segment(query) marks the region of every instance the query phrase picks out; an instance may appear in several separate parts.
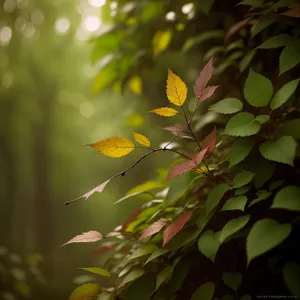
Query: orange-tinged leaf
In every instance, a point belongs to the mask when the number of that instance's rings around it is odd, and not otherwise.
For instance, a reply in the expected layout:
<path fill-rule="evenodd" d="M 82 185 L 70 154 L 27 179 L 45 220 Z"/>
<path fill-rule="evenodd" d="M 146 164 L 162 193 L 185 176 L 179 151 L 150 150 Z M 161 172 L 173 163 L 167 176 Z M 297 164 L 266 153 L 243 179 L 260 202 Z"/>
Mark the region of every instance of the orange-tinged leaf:
<path fill-rule="evenodd" d="M 209 86 L 205 88 L 202 93 L 199 97 L 198 99 L 198 103 L 199 103 L 207 99 L 213 95 L 215 91 L 218 87 L 219 86 Z"/>
<path fill-rule="evenodd" d="M 280 15 L 283 15 L 295 18 L 300 18 L 300 4 L 289 5 L 290 10 L 283 13 Z"/>
<path fill-rule="evenodd" d="M 178 124 L 176 124 L 173 126 L 171 126 L 163 128 L 164 130 L 169 131 L 173 133 L 179 133 L 184 131 L 187 127 L 186 125 L 177 123 Z"/>
<path fill-rule="evenodd" d="M 153 235 L 157 233 L 166 225 L 168 219 L 162 218 L 160 219 L 149 226 L 142 234 L 139 239 L 140 240 Z"/>
<path fill-rule="evenodd" d="M 95 149 L 104 155 L 111 157 L 121 157 L 126 155 L 130 153 L 134 148 L 134 144 L 129 140 L 125 138 L 121 137 L 115 137 L 113 138 L 109 138 L 90 145 L 89 146 Z"/>
<path fill-rule="evenodd" d="M 69 300 L 85 300 L 95 296 L 100 292 L 100 288 L 98 284 L 92 283 L 87 283 L 89 284 L 85 284 L 78 287 L 73 291 L 69 298 Z"/>
<path fill-rule="evenodd" d="M 137 142 L 142 145 L 148 147 L 150 147 L 150 142 L 148 138 L 142 134 L 134 132 L 133 134 L 134 138 L 136 141 Z"/>
<path fill-rule="evenodd" d="M 169 69 L 168 69 L 167 90 L 167 96 L 169 101 L 174 104 L 178 106 L 182 106 L 184 103 L 186 99 L 187 95 L 187 87 L 186 85 L 179 76 L 174 73 Z"/>
<path fill-rule="evenodd" d="M 152 112 L 161 116 L 167 117 L 171 117 L 176 115 L 178 113 L 177 110 L 173 109 L 174 108 L 164 107 L 160 107 L 162 108 L 158 108 L 151 111 Z"/>
<path fill-rule="evenodd" d="M 230 27 L 225 36 L 224 41 L 226 41 L 242 28 L 246 26 L 250 21 L 252 18 L 250 17 L 248 18 L 247 18 L 243 20 L 238 22 L 231 27 Z"/>
<path fill-rule="evenodd" d="M 92 231 L 85 232 L 81 234 L 76 236 L 61 246 L 64 246 L 68 244 L 75 243 L 83 243 L 94 242 L 98 241 L 102 239 L 102 235 L 100 232 L 91 230 Z"/>
<path fill-rule="evenodd" d="M 213 67 L 213 58 L 211 58 L 201 71 L 199 76 L 197 77 L 194 88 L 194 92 L 197 97 L 200 97 L 203 93 L 206 87 L 212 76 L 214 68 Z"/>
<path fill-rule="evenodd" d="M 214 151 L 216 143 L 216 126 L 212 131 L 212 132 L 207 135 L 204 139 L 201 144 L 202 148 L 208 148 L 207 152 L 206 154 L 208 155 L 212 153 Z"/>
<path fill-rule="evenodd" d="M 175 165 L 171 168 L 167 176 L 167 180 L 181 175 L 187 173 L 197 167 L 202 160 L 206 153 L 208 149 L 209 148 L 206 148 L 204 149 L 195 155 L 194 155 L 190 161 L 186 161 Z"/>
<path fill-rule="evenodd" d="M 163 239 L 163 246 L 164 246 L 180 231 L 189 220 L 192 216 L 192 212 L 184 212 L 180 214 L 180 215 L 175 221 L 168 225 L 166 229 L 164 230 Z"/>

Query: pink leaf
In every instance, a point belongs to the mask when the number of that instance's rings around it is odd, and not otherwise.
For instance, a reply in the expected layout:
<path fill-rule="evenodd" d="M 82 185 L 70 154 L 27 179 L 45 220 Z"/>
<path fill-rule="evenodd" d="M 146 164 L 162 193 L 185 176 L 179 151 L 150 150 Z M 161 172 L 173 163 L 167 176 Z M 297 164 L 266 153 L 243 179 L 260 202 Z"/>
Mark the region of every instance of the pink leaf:
<path fill-rule="evenodd" d="M 200 97 L 206 87 L 212 76 L 214 68 L 213 67 L 213 59 L 212 57 L 204 67 L 197 78 L 195 83 L 194 92 L 197 97 Z"/>
<path fill-rule="evenodd" d="M 290 10 L 283 13 L 280 15 L 283 15 L 295 18 L 300 18 L 300 4 L 289 5 Z"/>
<path fill-rule="evenodd" d="M 242 28 L 246 26 L 250 21 L 252 18 L 248 17 L 250 18 L 247 18 L 235 24 L 231 27 L 230 27 L 225 36 L 224 40 L 225 42 L 231 37 L 238 31 Z"/>
<path fill-rule="evenodd" d="M 195 155 L 194 155 L 190 161 L 186 161 L 175 165 L 171 168 L 167 176 L 167 180 L 178 176 L 186 173 L 197 167 L 202 160 L 208 149 L 206 149 L 208 148 L 204 149 Z"/>
<path fill-rule="evenodd" d="M 157 233 L 164 227 L 167 222 L 167 220 L 163 218 L 162 218 L 155 222 L 148 227 L 142 234 L 139 239 L 140 240 L 153 235 Z"/>
<path fill-rule="evenodd" d="M 163 128 L 164 130 L 169 131 L 173 133 L 177 133 L 182 132 L 186 129 L 186 125 L 182 124 L 178 124 L 180 123 L 176 124 L 173 126 L 171 126 Z"/>
<path fill-rule="evenodd" d="M 204 139 L 201 144 L 202 148 L 208 148 L 207 152 L 206 154 L 208 155 L 212 153 L 214 151 L 216 143 L 216 126 L 212 131 L 212 132 L 207 135 Z"/>
<path fill-rule="evenodd" d="M 64 246 L 68 244 L 75 243 L 83 243 L 94 242 L 98 241 L 102 239 L 102 235 L 100 232 L 94 231 L 90 230 L 92 231 L 85 232 L 81 234 L 76 236 L 61 246 Z"/>
<path fill-rule="evenodd" d="M 219 86 L 209 86 L 205 88 L 202 93 L 199 97 L 198 99 L 198 103 L 199 103 L 207 99 L 213 95 L 215 91 Z"/>
<path fill-rule="evenodd" d="M 163 246 L 164 246 L 180 231 L 189 220 L 192 216 L 192 212 L 184 212 L 180 214 L 180 215 L 175 221 L 168 225 L 164 232 L 163 237 Z"/>

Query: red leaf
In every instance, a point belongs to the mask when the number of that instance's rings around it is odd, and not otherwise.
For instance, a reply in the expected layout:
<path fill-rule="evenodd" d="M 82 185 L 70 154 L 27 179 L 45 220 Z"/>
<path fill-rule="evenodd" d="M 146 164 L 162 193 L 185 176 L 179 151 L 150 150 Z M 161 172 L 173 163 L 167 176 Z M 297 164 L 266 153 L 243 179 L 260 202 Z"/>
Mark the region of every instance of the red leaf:
<path fill-rule="evenodd" d="M 247 18 L 235 24 L 231 27 L 230 27 L 225 36 L 224 40 L 225 42 L 231 37 L 238 31 L 242 28 L 246 26 L 250 21 L 252 18 L 248 17 L 250 18 Z"/>
<path fill-rule="evenodd" d="M 197 78 L 195 83 L 194 92 L 197 97 L 200 97 L 206 87 L 212 76 L 213 72 L 213 59 L 212 57 L 204 67 Z"/>
<path fill-rule="evenodd" d="M 88 231 L 76 236 L 61 246 L 64 246 L 68 244 L 75 243 L 83 243 L 94 242 L 98 241 L 102 239 L 102 235 L 100 232 L 94 231 Z"/>
<path fill-rule="evenodd" d="M 283 15 L 295 18 L 300 18 L 300 4 L 289 5 L 290 10 L 283 13 L 280 15 Z"/>
<path fill-rule="evenodd" d="M 167 222 L 167 220 L 163 218 L 162 218 L 155 222 L 148 227 L 142 234 L 139 239 L 140 240 L 153 235 L 157 233 L 164 227 Z"/>
<path fill-rule="evenodd" d="M 121 232 L 124 232 L 129 224 L 135 219 L 136 219 L 136 218 L 143 210 L 141 209 L 139 209 L 137 210 L 126 219 L 122 226 Z"/>
<path fill-rule="evenodd" d="M 199 97 L 198 99 L 198 103 L 199 103 L 207 99 L 213 95 L 215 91 L 219 86 L 209 86 L 205 88 L 202 93 Z"/>
<path fill-rule="evenodd" d="M 183 124 L 178 124 L 180 123 L 176 124 L 173 126 L 171 126 L 163 128 L 164 130 L 169 131 L 173 133 L 183 132 L 186 128 L 187 126 Z"/>
<path fill-rule="evenodd" d="M 180 231 L 189 220 L 191 218 L 192 214 L 192 212 L 183 212 L 175 221 L 168 225 L 164 232 L 163 237 L 163 246 L 164 246 Z"/>
<path fill-rule="evenodd" d="M 192 160 L 183 162 L 175 165 L 171 168 L 167 176 L 167 180 L 178 176 L 186 173 L 197 167 L 202 160 L 204 156 L 206 153 L 207 149 L 204 149 L 198 153 L 192 157 L 191 156 Z"/>
<path fill-rule="evenodd" d="M 207 135 L 204 139 L 201 144 L 202 148 L 208 148 L 207 152 L 206 154 L 208 155 L 212 153 L 214 151 L 216 143 L 216 126 L 212 131 L 212 132 Z"/>

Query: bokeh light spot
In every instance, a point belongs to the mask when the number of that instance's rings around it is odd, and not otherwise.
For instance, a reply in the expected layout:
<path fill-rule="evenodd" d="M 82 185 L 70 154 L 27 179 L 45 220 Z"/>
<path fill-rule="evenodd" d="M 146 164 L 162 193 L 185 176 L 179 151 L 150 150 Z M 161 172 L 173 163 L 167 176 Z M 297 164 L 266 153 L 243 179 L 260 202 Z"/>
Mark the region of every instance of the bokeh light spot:
<path fill-rule="evenodd" d="M 4 45 L 7 45 L 10 41 L 12 37 L 12 29 L 10 27 L 6 26 L 4 27 L 0 30 L 0 43 Z"/>
<path fill-rule="evenodd" d="M 79 110 L 82 116 L 83 116 L 87 118 L 91 117 L 95 112 L 95 107 L 90 102 L 86 101 L 84 102 L 80 105 L 80 106 Z"/>
<path fill-rule="evenodd" d="M 89 4 L 94 7 L 102 7 L 104 4 L 105 6 L 106 0 L 89 0 Z"/>
<path fill-rule="evenodd" d="M 8 13 L 12 13 L 15 10 L 16 6 L 15 1 L 13 0 L 6 0 L 3 5 L 4 11 Z"/>
<path fill-rule="evenodd" d="M 38 10 L 34 10 L 31 15 L 31 19 L 33 24 L 37 25 L 41 25 L 44 21 L 44 15 L 42 11 Z"/>
<path fill-rule="evenodd" d="M 176 15 L 175 12 L 171 11 L 167 13 L 165 17 L 167 19 L 165 20 L 174 21 L 176 19 Z"/>
<path fill-rule="evenodd" d="M 97 16 L 92 16 L 90 15 L 85 18 L 83 23 L 85 28 L 89 31 L 92 32 L 94 32 L 98 30 L 101 24 L 101 21 L 99 17 Z"/>
<path fill-rule="evenodd" d="M 186 3 L 188 4 L 184 4 L 182 7 L 182 11 L 184 14 L 188 14 L 193 10 L 194 6 L 194 4 L 192 3 Z"/>
<path fill-rule="evenodd" d="M 67 33 L 70 28 L 71 22 L 70 24 L 70 20 L 66 17 L 61 17 L 57 19 L 55 23 L 55 32 L 58 34 L 62 34 L 60 35 Z"/>

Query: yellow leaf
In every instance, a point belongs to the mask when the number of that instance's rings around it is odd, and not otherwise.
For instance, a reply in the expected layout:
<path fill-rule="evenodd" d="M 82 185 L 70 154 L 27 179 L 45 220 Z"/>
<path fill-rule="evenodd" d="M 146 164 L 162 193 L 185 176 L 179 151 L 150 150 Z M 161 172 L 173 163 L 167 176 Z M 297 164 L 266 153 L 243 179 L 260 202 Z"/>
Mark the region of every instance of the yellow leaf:
<path fill-rule="evenodd" d="M 139 133 L 133 132 L 134 139 L 140 144 L 147 147 L 150 147 L 150 143 L 149 139 L 145 136 Z"/>
<path fill-rule="evenodd" d="M 130 153 L 134 148 L 134 144 L 129 140 L 125 138 L 121 137 L 115 137 L 113 138 L 109 138 L 90 145 L 89 146 L 95 149 L 104 155 L 111 157 L 121 157 L 126 155 Z"/>
<path fill-rule="evenodd" d="M 168 30 L 164 31 L 157 31 L 153 38 L 152 42 L 153 46 L 153 55 L 156 56 L 158 55 L 167 48 L 172 38 L 172 32 L 171 30 Z"/>
<path fill-rule="evenodd" d="M 128 81 L 128 85 L 132 92 L 138 95 L 140 95 L 142 91 L 142 82 L 140 77 L 138 76 L 134 76 Z"/>
<path fill-rule="evenodd" d="M 167 96 L 169 101 L 174 104 L 178 106 L 182 106 L 184 103 L 186 99 L 187 95 L 187 87 L 185 83 L 181 80 L 181 78 L 174 73 L 169 69 L 168 70 L 167 89 Z"/>
<path fill-rule="evenodd" d="M 167 117 L 171 117 L 177 114 L 178 113 L 175 109 L 167 107 L 161 107 L 163 108 L 158 108 L 151 111 L 152 112 L 161 116 Z"/>

